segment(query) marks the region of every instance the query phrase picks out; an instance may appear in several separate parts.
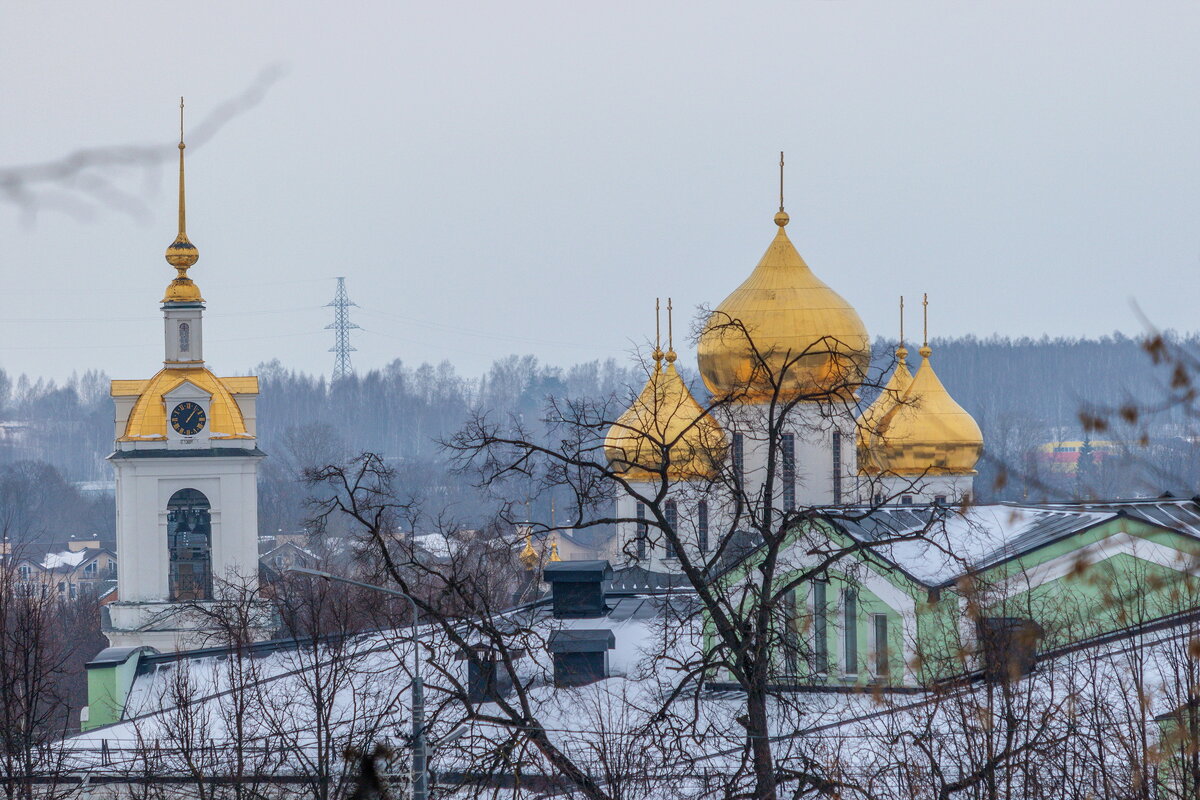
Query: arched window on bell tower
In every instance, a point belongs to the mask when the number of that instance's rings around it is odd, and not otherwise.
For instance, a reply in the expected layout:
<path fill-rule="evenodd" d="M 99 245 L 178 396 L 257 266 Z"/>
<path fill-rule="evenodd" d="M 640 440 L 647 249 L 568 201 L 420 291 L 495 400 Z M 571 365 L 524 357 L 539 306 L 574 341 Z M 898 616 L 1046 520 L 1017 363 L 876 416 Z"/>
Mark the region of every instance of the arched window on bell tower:
<path fill-rule="evenodd" d="M 210 505 L 206 496 L 196 489 L 182 489 L 173 494 L 168 503 L 168 545 L 170 561 L 169 568 L 169 599 L 173 602 L 208 600 L 212 598 L 211 533 Z"/>
<path fill-rule="evenodd" d="M 191 331 L 189 323 L 185 322 L 181 322 L 178 329 L 179 341 L 179 352 L 186 353 L 190 351 L 190 347 Z"/>

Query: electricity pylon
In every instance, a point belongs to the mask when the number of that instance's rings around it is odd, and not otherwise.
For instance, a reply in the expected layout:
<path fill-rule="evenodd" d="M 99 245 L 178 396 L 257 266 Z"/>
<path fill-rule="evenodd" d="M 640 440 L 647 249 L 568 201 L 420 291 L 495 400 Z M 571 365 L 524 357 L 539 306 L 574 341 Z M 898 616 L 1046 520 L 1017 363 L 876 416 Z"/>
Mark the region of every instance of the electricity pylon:
<path fill-rule="evenodd" d="M 350 343 L 350 331 L 360 327 L 349 320 L 349 308 L 357 305 L 348 298 L 345 286 L 345 277 L 338 277 L 335 297 L 327 306 L 335 309 L 334 322 L 326 326 L 326 330 L 335 330 L 335 345 L 328 351 L 336 354 L 331 382 L 335 382 L 352 374 L 353 370 L 351 363 L 350 353 L 357 350 Z"/>

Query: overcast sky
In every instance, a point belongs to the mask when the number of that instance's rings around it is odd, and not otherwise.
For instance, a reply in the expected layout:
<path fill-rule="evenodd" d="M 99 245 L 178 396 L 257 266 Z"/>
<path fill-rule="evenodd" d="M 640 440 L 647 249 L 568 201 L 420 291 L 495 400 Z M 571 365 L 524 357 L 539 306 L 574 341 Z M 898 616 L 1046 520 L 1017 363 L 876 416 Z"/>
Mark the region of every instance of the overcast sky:
<path fill-rule="evenodd" d="M 1200 3 L 1071 2 L 501 3 L 155 3 L 5 3 L 0 13 L 0 168 L 59 159 L 85 146 L 161 145 L 163 170 L 94 171 L 144 202 L 143 214 L 101 205 L 67 214 L 72 193 L 41 194 L 37 210 L 0 202 L 0 368 L 56 377 L 96 367 L 115 377 L 147 377 L 163 358 L 159 300 L 172 273 L 161 255 L 174 236 L 174 142 L 179 94 L 197 123 L 275 64 L 287 70 L 259 103 L 188 153 L 189 233 L 202 255 L 192 273 L 208 302 L 205 356 L 216 371 L 236 374 L 272 357 L 301 370 L 329 372 L 331 278 L 344 274 L 356 308 L 356 368 L 449 359 L 469 375 L 509 352 L 531 352 L 554 364 L 623 357 L 653 330 L 653 297 L 673 295 L 684 316 L 721 300 L 749 273 L 774 233 L 778 150 L 786 150 L 789 234 L 813 269 L 858 309 L 872 334 L 894 334 L 896 297 L 930 292 L 932 334 L 1085 335 L 1140 331 L 1132 300 L 1160 327 L 1196 331 L 1200 299 Z"/>

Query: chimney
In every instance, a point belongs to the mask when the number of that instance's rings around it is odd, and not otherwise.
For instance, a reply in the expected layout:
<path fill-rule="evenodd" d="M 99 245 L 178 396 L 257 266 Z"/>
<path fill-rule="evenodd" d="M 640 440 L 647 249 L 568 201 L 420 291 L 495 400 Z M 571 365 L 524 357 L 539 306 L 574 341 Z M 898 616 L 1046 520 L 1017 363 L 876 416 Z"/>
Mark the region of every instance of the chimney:
<path fill-rule="evenodd" d="M 547 564 L 543 571 L 543 580 L 552 586 L 553 616 L 559 619 L 603 617 L 608 610 L 605 604 L 605 582 L 613 579 L 613 570 L 607 560 L 556 561 Z"/>
<path fill-rule="evenodd" d="M 979 638 L 983 675 L 986 680 L 993 682 L 1007 682 L 1019 679 L 1033 672 L 1036 665 L 1038 645 L 1044 633 L 1043 628 L 1033 620 L 1015 617 L 983 617 L 979 623 Z"/>
<path fill-rule="evenodd" d="M 583 686 L 608 677 L 608 650 L 615 649 L 615 637 L 611 629 L 586 630 L 580 629 L 565 629 L 552 632 L 547 642 L 547 648 L 553 658 L 555 687 Z"/>
<path fill-rule="evenodd" d="M 466 686 L 468 701 L 474 703 L 483 703 L 498 700 L 511 690 L 511 679 L 505 670 L 500 669 L 498 653 L 488 645 L 479 644 L 470 647 L 468 651 L 460 652 L 457 658 L 466 662 Z M 509 654 L 512 659 L 522 658 L 525 652 L 521 650 L 514 650 Z"/>

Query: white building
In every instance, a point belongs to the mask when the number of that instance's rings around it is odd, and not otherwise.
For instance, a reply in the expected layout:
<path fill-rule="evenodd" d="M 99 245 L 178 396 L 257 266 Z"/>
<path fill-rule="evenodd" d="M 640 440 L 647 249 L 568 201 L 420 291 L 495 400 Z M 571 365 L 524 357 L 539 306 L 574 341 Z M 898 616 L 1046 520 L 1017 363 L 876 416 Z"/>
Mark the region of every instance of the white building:
<path fill-rule="evenodd" d="M 167 261 L 177 272 L 163 298 L 165 356 L 162 369 L 149 380 L 113 380 L 112 391 L 115 407 L 115 450 L 109 458 L 116 471 L 117 532 L 119 601 L 110 606 L 104 632 L 113 646 L 149 645 L 163 651 L 183 650 L 204 640 L 195 615 L 188 613 L 189 605 L 210 600 L 221 581 L 254 583 L 257 576 L 257 468 L 264 455 L 256 446 L 255 421 L 256 377 L 219 378 L 207 367 L 203 357 L 203 297 L 187 271 L 199 258 L 185 231 L 183 143 L 180 139 L 179 233 L 166 252 Z"/>

